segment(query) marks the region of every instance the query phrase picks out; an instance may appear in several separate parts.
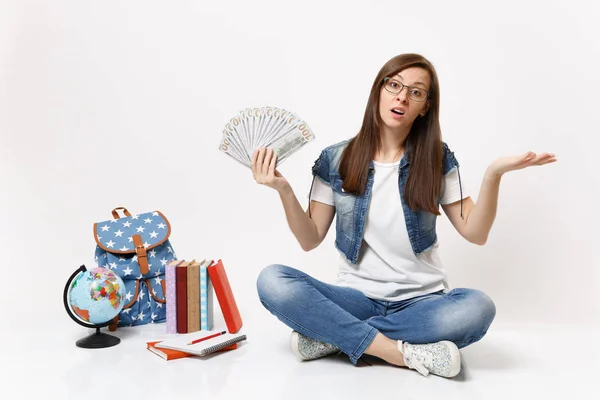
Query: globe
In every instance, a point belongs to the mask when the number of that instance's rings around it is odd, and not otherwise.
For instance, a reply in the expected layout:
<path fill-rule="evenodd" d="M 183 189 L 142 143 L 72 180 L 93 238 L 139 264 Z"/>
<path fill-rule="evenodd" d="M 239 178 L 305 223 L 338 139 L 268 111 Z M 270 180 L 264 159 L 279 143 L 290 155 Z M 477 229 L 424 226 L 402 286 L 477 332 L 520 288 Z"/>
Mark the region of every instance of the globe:
<path fill-rule="evenodd" d="M 66 284 L 63 297 L 64 304 L 67 312 L 76 323 L 89 328 L 96 328 L 96 333 L 75 343 L 78 347 L 95 348 L 108 347 L 119 343 L 120 339 L 111 335 L 100 333 L 99 328 L 110 324 L 111 320 L 119 314 L 126 302 L 125 296 L 126 292 L 124 283 L 121 278 L 109 269 L 100 267 L 96 267 L 89 270 L 83 265 L 73 273 Z"/>

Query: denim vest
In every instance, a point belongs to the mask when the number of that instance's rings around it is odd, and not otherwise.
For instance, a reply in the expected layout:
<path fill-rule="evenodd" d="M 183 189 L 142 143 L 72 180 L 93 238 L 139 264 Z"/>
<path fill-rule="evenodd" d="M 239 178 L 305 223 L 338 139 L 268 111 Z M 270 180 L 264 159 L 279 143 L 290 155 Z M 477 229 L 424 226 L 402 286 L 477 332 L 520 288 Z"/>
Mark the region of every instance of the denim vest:
<path fill-rule="evenodd" d="M 374 180 L 374 168 L 373 161 L 370 161 L 368 177 L 365 193 L 359 196 L 347 193 L 342 190 L 342 180 L 339 173 L 339 166 L 342 154 L 349 141 L 345 140 L 324 149 L 312 167 L 313 181 L 316 176 L 333 188 L 334 204 L 336 211 L 336 233 L 335 246 L 351 264 L 357 264 Z M 407 150 L 399 165 L 399 175 L 398 179 L 399 191 L 409 238 L 414 254 L 418 256 L 422 252 L 429 250 L 435 243 L 437 239 L 436 228 L 436 215 L 422 210 L 412 211 L 404 201 L 404 190 L 408 175 L 410 163 L 410 149 Z M 443 152 L 442 173 L 445 175 L 459 165 L 456 159 L 444 141 L 443 144 Z M 437 201 L 439 207 L 440 201 L 439 195 Z"/>

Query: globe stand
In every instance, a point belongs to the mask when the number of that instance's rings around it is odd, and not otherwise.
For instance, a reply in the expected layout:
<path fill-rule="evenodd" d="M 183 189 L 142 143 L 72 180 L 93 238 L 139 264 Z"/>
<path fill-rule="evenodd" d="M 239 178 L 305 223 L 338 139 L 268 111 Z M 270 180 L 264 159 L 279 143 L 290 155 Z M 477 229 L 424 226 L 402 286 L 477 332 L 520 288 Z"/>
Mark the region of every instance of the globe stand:
<path fill-rule="evenodd" d="M 121 339 L 115 336 L 100 332 L 100 328 L 109 325 L 111 321 L 101 324 L 92 324 L 81 321 L 74 315 L 69 306 L 68 299 L 68 295 L 69 287 L 74 278 L 81 273 L 87 270 L 84 264 L 71 275 L 65 286 L 63 296 L 63 302 L 68 315 L 77 323 L 87 328 L 96 329 L 96 332 L 88 336 L 76 341 L 76 346 L 83 348 L 87 348 L 91 349 L 111 347 L 120 343 Z"/>
<path fill-rule="evenodd" d="M 114 346 L 120 343 L 120 338 L 115 336 L 100 332 L 100 328 L 96 326 L 96 332 L 84 338 L 80 339 L 76 341 L 76 346 L 83 348 L 89 348 L 93 349 L 98 348 L 104 348 Z"/>

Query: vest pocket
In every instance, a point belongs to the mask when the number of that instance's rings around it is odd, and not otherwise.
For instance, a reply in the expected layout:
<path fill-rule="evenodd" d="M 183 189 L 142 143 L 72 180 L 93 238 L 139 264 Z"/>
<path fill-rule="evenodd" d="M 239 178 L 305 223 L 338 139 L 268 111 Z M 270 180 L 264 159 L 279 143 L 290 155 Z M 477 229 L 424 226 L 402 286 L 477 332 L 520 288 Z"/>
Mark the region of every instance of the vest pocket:
<path fill-rule="evenodd" d="M 428 236 L 435 232 L 436 220 L 437 216 L 427 211 L 420 210 L 417 212 L 418 230 L 421 236 Z"/>
<path fill-rule="evenodd" d="M 355 203 L 355 196 L 347 193 L 343 191 L 342 186 L 342 179 L 338 177 L 335 177 L 331 179 L 334 198 L 334 203 L 337 213 L 344 215 L 351 214 L 354 209 Z"/>

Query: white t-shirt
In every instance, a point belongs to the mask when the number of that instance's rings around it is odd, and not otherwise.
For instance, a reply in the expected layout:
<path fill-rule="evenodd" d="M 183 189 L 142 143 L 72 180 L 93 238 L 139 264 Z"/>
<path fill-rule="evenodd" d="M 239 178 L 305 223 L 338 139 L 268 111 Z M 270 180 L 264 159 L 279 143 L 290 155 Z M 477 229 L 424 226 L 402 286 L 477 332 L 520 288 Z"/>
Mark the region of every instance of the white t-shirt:
<path fill-rule="evenodd" d="M 438 254 L 438 241 L 430 249 L 415 257 L 410 243 L 399 193 L 398 182 L 398 170 L 400 162 L 392 163 L 374 162 L 374 180 L 371 199 L 365 224 L 363 239 L 357 264 L 353 265 L 340 254 L 339 269 L 336 285 L 355 288 L 370 298 L 391 301 L 398 301 L 433 292 L 447 288 L 446 274 Z M 441 191 L 441 204 L 448 204 L 461 200 L 457 168 L 443 176 Z M 332 188 L 315 177 L 310 199 L 326 204 L 334 205 Z M 463 198 L 469 197 L 463 184 L 462 192 Z"/>

